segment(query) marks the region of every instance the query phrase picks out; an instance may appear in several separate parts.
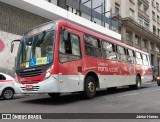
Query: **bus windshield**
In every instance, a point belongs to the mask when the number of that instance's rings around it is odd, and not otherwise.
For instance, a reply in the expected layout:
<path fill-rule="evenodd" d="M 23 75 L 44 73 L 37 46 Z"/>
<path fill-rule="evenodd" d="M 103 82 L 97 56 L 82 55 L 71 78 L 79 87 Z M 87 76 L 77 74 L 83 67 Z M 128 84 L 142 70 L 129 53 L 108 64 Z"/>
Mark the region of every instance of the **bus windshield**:
<path fill-rule="evenodd" d="M 19 46 L 18 55 L 17 59 L 16 68 L 19 69 L 30 68 L 42 65 L 51 64 L 49 63 L 53 62 L 54 45 L 56 32 L 55 30 L 44 30 L 46 31 L 42 31 L 42 32 L 29 37 L 25 36 L 23 38 Z"/>

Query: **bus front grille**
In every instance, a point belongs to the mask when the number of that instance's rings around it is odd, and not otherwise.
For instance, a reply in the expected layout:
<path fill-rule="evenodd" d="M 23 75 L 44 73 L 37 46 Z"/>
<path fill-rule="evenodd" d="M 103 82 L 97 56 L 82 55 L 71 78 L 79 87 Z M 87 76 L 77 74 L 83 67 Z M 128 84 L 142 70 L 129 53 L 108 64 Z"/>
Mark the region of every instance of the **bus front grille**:
<path fill-rule="evenodd" d="M 39 90 L 39 86 L 33 86 L 33 88 L 31 89 L 26 89 L 26 87 L 21 87 L 21 90 L 24 91 L 38 91 Z"/>
<path fill-rule="evenodd" d="M 17 74 L 21 77 L 29 77 L 38 76 L 42 74 L 44 72 L 41 70 L 36 70 L 32 71 L 24 71 L 26 72 L 22 71 L 24 72 L 19 72 L 19 74 Z"/>

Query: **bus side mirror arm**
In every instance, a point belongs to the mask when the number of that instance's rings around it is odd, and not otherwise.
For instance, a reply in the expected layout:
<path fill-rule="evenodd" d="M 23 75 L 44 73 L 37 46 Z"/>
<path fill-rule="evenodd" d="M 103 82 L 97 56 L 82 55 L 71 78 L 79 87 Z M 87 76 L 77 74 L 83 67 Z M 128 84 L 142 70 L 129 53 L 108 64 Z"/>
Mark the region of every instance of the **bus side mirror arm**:
<path fill-rule="evenodd" d="M 14 46 L 14 42 L 20 42 L 22 40 L 13 40 L 11 43 L 11 53 L 13 53 Z"/>

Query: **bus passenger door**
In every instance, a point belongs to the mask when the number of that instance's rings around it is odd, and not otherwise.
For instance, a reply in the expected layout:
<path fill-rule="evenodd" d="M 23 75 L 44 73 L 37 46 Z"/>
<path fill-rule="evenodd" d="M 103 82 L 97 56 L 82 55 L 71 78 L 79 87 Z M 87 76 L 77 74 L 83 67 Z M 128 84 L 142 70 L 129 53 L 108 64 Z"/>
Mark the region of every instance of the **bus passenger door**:
<path fill-rule="evenodd" d="M 60 92 L 71 92 L 82 91 L 83 89 L 83 84 L 80 79 L 82 75 L 82 63 L 81 46 L 81 41 L 80 35 L 81 33 L 75 30 L 71 29 L 66 29 L 63 33 L 62 32 L 60 36 L 59 49 L 59 85 Z"/>

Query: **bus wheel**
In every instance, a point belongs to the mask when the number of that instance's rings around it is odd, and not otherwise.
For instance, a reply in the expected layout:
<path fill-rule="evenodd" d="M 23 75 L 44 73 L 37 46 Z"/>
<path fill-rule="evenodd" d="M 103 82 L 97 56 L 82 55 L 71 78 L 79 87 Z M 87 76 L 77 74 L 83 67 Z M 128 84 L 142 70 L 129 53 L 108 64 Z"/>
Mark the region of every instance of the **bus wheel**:
<path fill-rule="evenodd" d="M 3 90 L 2 95 L 1 94 L 2 99 L 7 100 L 12 99 L 14 95 L 14 90 L 10 88 L 7 88 Z"/>
<path fill-rule="evenodd" d="M 139 76 L 137 76 L 136 79 L 136 83 L 135 87 L 136 89 L 140 89 L 141 87 L 141 80 Z"/>
<path fill-rule="evenodd" d="M 95 97 L 96 93 L 96 84 L 94 78 L 90 76 L 88 76 L 85 81 L 84 91 L 84 95 L 86 99 L 90 99 Z"/>
<path fill-rule="evenodd" d="M 130 85 L 129 88 L 132 89 L 140 89 L 141 87 L 141 80 L 139 76 L 137 76 L 136 79 L 136 84 L 134 85 Z"/>
<path fill-rule="evenodd" d="M 48 93 L 48 95 L 52 98 L 58 98 L 60 95 L 60 93 Z"/>

